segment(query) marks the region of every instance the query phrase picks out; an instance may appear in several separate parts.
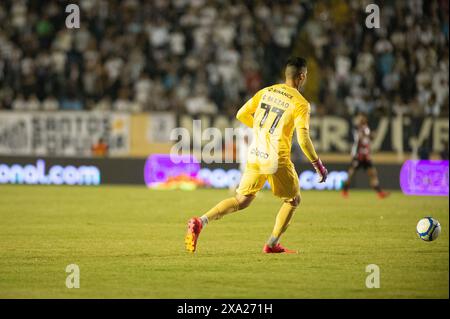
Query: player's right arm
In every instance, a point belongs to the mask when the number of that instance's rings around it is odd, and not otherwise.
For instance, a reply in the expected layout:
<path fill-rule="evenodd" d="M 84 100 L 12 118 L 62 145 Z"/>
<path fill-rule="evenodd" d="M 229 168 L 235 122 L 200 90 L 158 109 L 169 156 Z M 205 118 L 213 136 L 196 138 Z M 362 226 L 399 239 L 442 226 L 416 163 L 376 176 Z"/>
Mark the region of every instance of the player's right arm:
<path fill-rule="evenodd" d="M 300 146 L 303 152 L 310 161 L 314 168 L 321 178 L 319 182 L 323 182 L 326 180 L 328 172 L 327 170 L 318 156 L 309 135 L 310 108 L 309 103 L 301 103 L 297 109 L 298 111 L 295 117 L 295 126 L 297 135 L 297 139 Z"/>
<path fill-rule="evenodd" d="M 237 119 L 241 122 L 247 126 L 251 128 L 253 127 L 254 114 L 259 104 L 262 94 L 262 90 L 258 92 L 240 108 L 236 116 Z"/>

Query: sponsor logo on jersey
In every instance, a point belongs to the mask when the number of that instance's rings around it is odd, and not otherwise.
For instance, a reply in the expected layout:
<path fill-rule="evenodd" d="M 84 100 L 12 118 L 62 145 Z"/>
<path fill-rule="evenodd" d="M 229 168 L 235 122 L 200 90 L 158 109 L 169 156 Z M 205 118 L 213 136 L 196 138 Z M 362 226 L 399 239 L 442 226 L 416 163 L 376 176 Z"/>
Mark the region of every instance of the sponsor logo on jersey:
<path fill-rule="evenodd" d="M 260 151 L 256 148 L 252 148 L 251 150 L 251 154 L 256 156 L 260 158 L 267 159 L 269 156 L 269 154 L 265 152 Z"/>
<path fill-rule="evenodd" d="M 290 94 L 284 91 L 276 89 L 277 88 L 269 88 L 268 91 L 280 94 L 290 99 L 292 99 L 293 95 Z"/>

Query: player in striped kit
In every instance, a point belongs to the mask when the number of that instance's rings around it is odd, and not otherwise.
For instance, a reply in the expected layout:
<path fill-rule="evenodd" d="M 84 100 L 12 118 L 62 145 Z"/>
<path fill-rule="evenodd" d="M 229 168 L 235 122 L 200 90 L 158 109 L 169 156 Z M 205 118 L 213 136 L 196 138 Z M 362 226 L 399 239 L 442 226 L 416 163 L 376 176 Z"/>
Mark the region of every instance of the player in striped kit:
<path fill-rule="evenodd" d="M 379 198 L 384 198 L 390 195 L 388 192 L 383 191 L 379 185 L 379 181 L 377 171 L 373 165 L 371 158 L 371 140 L 372 138 L 366 115 L 360 115 L 358 121 L 357 127 L 354 132 L 354 143 L 352 149 L 352 161 L 349 169 L 348 170 L 348 178 L 344 185 L 342 194 L 344 198 L 348 198 L 349 188 L 355 171 L 361 168 L 365 170 L 369 177 L 370 186 L 376 191 Z"/>

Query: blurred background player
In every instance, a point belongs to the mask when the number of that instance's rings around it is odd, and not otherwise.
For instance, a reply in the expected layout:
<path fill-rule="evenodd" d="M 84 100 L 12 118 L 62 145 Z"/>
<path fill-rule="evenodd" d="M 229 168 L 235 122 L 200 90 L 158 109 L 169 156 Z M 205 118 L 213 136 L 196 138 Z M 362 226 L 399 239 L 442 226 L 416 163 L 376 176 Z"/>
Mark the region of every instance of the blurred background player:
<path fill-rule="evenodd" d="M 357 119 L 356 129 L 354 131 L 354 142 L 351 153 L 352 155 L 352 159 L 350 167 L 348 170 L 348 178 L 344 185 L 342 194 L 344 198 L 348 198 L 349 188 L 353 177 L 356 170 L 360 168 L 364 169 L 368 173 L 370 186 L 375 190 L 380 198 L 385 198 L 390 194 L 383 191 L 379 185 L 378 175 L 371 159 L 371 145 L 372 136 L 366 115 L 360 114 Z"/>
<path fill-rule="evenodd" d="M 284 248 L 279 242 L 280 237 L 287 229 L 297 207 L 300 203 L 299 183 L 298 175 L 290 158 L 293 132 L 295 127 L 299 144 L 320 177 L 320 182 L 325 182 L 328 172 L 317 155 L 309 135 L 310 103 L 298 92 L 306 82 L 307 74 L 306 60 L 302 58 L 293 58 L 288 60 L 285 69 L 285 83 L 272 85 L 259 91 L 238 111 L 236 118 L 247 126 L 253 129 L 253 138 L 248 155 L 245 170 L 235 196 L 222 201 L 200 217 L 193 217 L 188 222 L 188 229 L 185 239 L 186 249 L 191 252 L 195 252 L 199 235 L 202 229 L 207 225 L 209 221 L 219 219 L 228 214 L 247 208 L 264 185 L 268 180 L 274 195 L 282 199 L 283 203 L 278 213 L 272 233 L 263 249 L 263 253 L 296 253 L 297 251 Z"/>

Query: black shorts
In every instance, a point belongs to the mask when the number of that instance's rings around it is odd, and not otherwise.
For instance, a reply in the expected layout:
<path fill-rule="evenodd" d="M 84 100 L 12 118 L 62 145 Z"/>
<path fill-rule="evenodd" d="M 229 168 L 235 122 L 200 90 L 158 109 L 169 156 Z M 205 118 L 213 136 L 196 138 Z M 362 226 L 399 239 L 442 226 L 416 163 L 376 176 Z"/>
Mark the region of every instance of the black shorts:
<path fill-rule="evenodd" d="M 356 170 L 360 168 L 366 170 L 373 167 L 372 161 L 367 159 L 360 160 L 356 158 L 354 158 L 351 163 L 351 166 Z"/>

